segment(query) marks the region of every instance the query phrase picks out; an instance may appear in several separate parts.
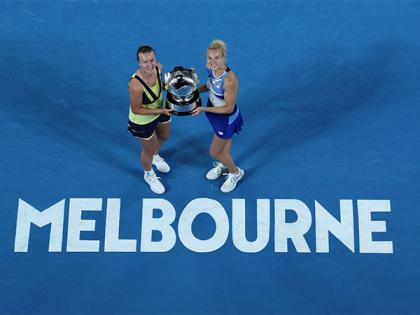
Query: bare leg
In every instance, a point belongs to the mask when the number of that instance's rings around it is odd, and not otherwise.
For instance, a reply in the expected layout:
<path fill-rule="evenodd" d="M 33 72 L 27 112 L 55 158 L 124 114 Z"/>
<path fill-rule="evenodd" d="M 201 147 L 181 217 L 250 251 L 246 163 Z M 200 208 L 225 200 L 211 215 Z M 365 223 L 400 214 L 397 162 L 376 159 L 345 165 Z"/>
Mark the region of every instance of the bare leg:
<path fill-rule="evenodd" d="M 227 167 L 230 173 L 234 173 L 238 170 L 232 158 L 230 153 L 232 141 L 231 139 L 222 139 L 218 137 L 215 135 L 213 138 L 210 148 L 210 156 L 211 156 L 216 159 Z"/>
<path fill-rule="evenodd" d="M 158 147 L 158 140 L 155 133 L 154 133 L 152 137 L 149 139 L 140 139 L 140 141 L 142 145 L 142 150 L 140 156 L 140 161 L 145 171 L 150 171 L 152 168 L 152 159 L 157 147 Z"/>
<path fill-rule="evenodd" d="M 160 149 L 160 148 L 165 141 L 169 138 L 170 134 L 170 128 L 171 124 L 169 120 L 168 122 L 163 123 L 159 123 L 156 127 L 157 146 L 156 147 L 154 153 L 154 154 L 158 154 Z"/>

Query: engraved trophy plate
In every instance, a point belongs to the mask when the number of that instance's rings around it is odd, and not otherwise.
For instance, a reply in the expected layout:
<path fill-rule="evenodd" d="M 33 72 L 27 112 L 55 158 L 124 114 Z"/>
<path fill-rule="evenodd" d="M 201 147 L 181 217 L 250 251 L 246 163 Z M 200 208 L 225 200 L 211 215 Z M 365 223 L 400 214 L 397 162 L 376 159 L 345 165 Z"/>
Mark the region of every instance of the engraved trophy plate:
<path fill-rule="evenodd" d="M 164 81 L 167 91 L 166 107 L 173 109 L 173 114 L 182 116 L 191 115 L 192 112 L 196 107 L 201 106 L 201 101 L 198 90 L 199 80 L 195 69 L 191 68 L 185 68 L 181 66 L 177 66 L 170 72 L 165 74 Z"/>

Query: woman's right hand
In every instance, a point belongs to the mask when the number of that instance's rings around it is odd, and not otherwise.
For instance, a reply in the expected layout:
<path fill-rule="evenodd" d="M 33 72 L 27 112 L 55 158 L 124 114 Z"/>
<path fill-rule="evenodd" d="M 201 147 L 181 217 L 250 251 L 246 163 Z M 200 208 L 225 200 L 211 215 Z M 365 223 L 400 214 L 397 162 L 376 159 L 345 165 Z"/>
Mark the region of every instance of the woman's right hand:
<path fill-rule="evenodd" d="M 163 114 L 167 116 L 171 116 L 171 114 L 173 110 L 173 109 L 162 108 L 161 110 L 161 114 Z"/>

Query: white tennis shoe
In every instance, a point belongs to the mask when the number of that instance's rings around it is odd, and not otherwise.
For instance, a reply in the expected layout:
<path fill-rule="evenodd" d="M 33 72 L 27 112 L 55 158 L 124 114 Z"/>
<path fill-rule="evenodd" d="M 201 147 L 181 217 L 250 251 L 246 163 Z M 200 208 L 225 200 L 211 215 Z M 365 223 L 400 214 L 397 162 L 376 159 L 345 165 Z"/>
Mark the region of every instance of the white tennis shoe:
<path fill-rule="evenodd" d="M 169 173 L 170 169 L 170 167 L 162 157 L 157 154 L 158 155 L 153 155 L 152 164 L 153 165 L 157 168 L 157 170 L 163 173 Z"/>
<path fill-rule="evenodd" d="M 144 180 L 149 184 L 150 188 L 154 193 L 158 194 L 162 194 L 165 192 L 165 188 L 161 182 L 159 176 L 158 178 L 152 169 L 150 173 L 149 171 L 149 174 L 145 173 L 144 176 Z"/>
<path fill-rule="evenodd" d="M 216 161 L 212 163 L 214 167 L 207 172 L 206 177 L 209 180 L 214 180 L 218 178 L 222 175 L 223 171 L 225 171 L 228 169 L 221 163 Z"/>
<path fill-rule="evenodd" d="M 236 174 L 232 173 L 230 173 L 226 176 L 226 180 L 225 181 L 221 187 L 221 191 L 225 193 L 227 193 L 235 189 L 236 186 L 239 181 L 240 180 L 241 180 L 244 175 L 244 171 L 238 167 L 238 170 Z"/>

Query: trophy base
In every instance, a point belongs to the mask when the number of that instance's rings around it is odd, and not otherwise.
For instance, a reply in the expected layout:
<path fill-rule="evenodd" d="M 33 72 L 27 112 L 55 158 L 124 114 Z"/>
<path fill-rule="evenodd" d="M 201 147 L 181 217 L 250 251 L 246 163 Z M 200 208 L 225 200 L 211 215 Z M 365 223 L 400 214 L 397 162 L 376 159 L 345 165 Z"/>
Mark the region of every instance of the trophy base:
<path fill-rule="evenodd" d="M 173 115 L 182 116 L 187 116 L 192 114 L 193 110 L 197 107 L 201 106 L 201 100 L 199 96 L 199 92 L 195 90 L 194 96 L 191 100 L 187 101 L 177 101 L 173 98 L 171 94 L 168 94 L 167 97 L 166 103 L 166 107 L 172 109 L 172 113 Z"/>

